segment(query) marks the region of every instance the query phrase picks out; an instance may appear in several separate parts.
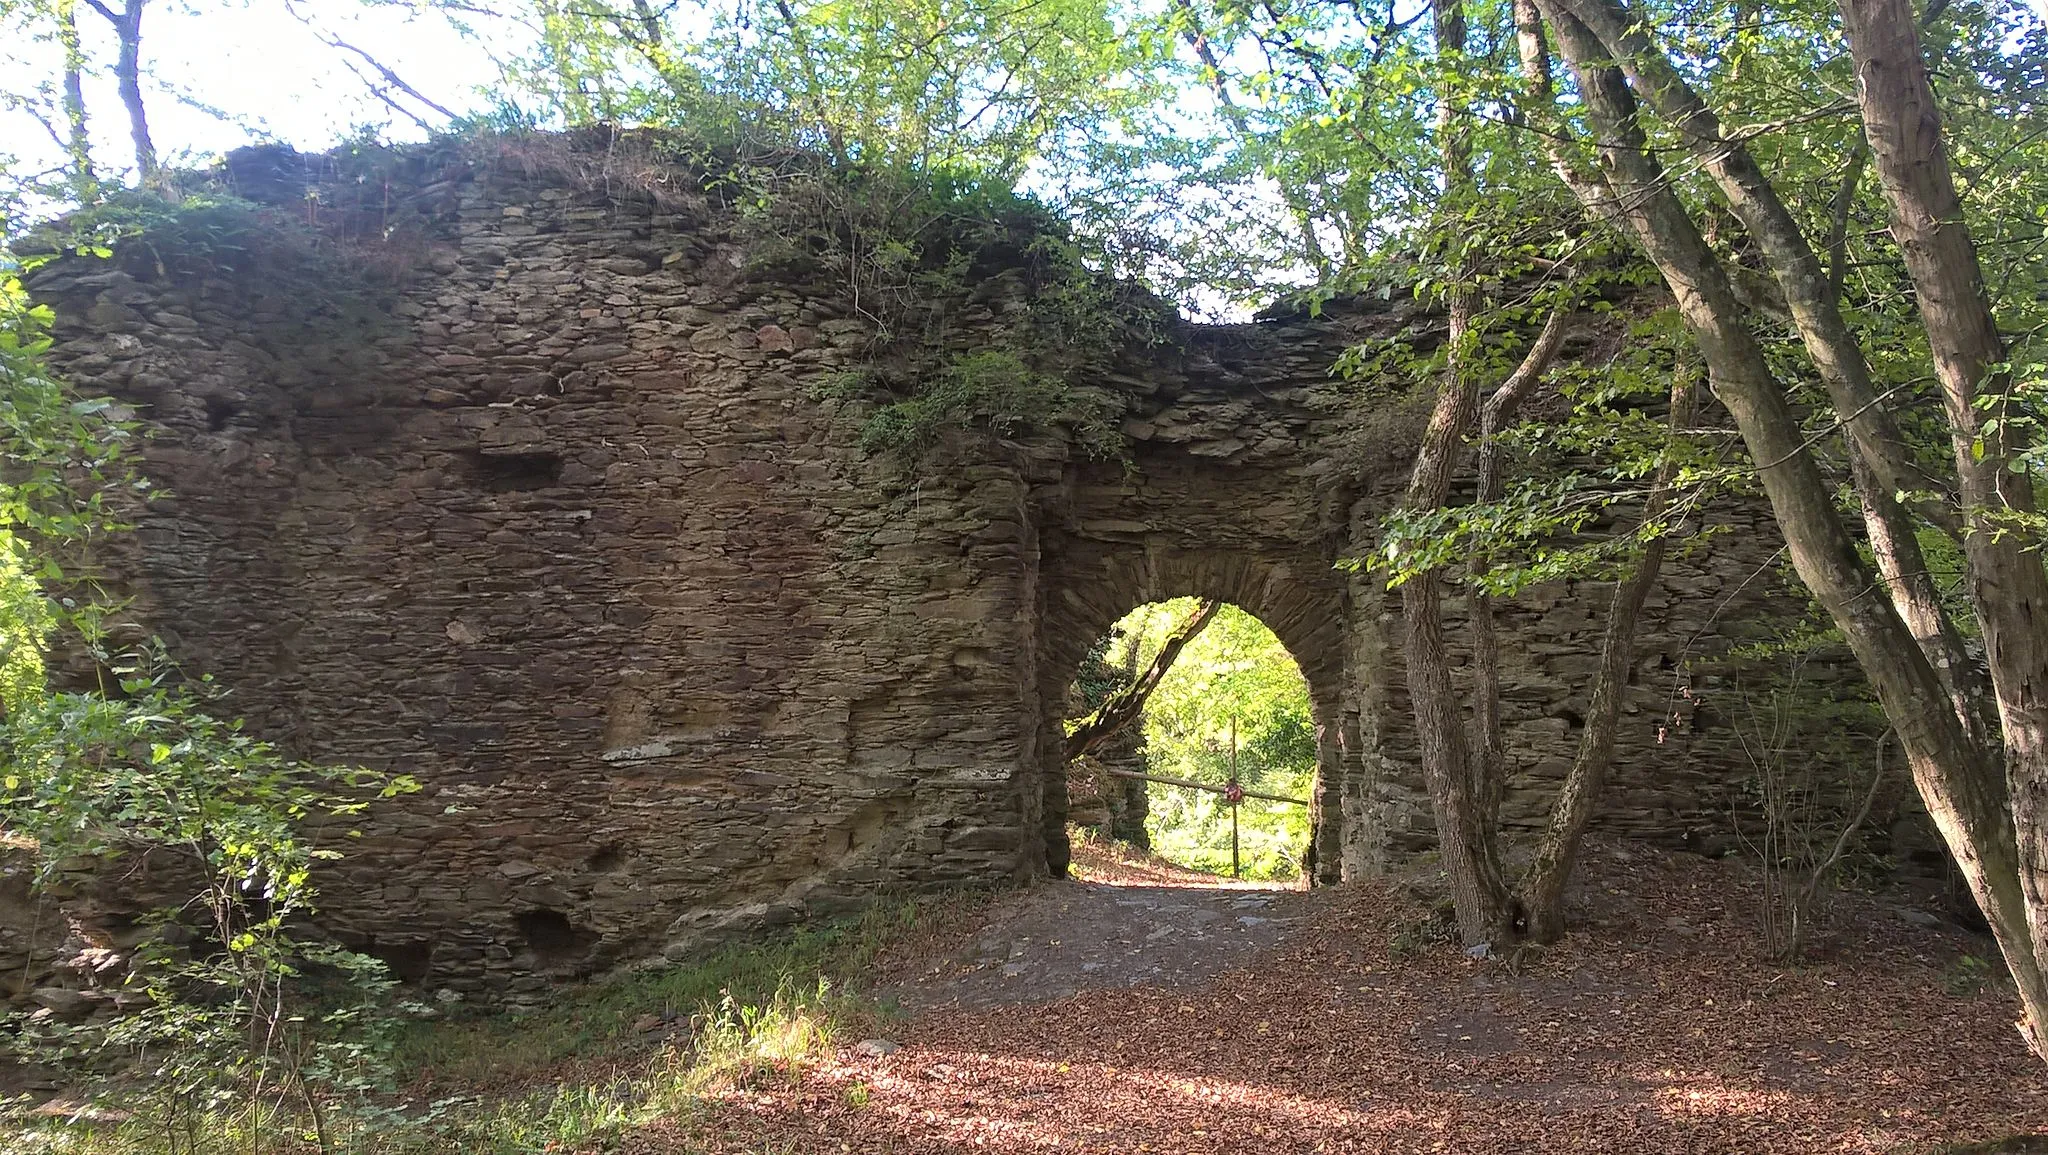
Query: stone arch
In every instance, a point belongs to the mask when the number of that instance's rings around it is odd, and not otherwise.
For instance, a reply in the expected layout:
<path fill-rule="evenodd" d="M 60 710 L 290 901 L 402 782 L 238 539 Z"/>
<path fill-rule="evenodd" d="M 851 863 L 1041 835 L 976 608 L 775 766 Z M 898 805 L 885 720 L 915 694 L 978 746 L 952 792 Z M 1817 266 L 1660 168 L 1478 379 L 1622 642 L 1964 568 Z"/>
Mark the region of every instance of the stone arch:
<path fill-rule="evenodd" d="M 1295 661 L 1309 687 L 1311 712 L 1317 735 L 1317 764 L 1311 853 L 1318 867 L 1311 875 L 1328 878 L 1340 836 L 1338 792 L 1345 777 L 1345 744 L 1342 740 L 1347 601 L 1343 583 L 1330 564 L 1284 552 L 1176 547 L 1153 542 L 1114 548 L 1081 549 L 1049 561 L 1041 604 L 1038 700 L 1043 706 L 1038 743 L 1041 832 L 1047 870 L 1058 876 L 1066 870 L 1067 773 L 1061 751 L 1061 706 L 1089 648 L 1130 610 L 1142 605 L 1182 597 L 1215 598 L 1247 611 L 1272 630 Z"/>

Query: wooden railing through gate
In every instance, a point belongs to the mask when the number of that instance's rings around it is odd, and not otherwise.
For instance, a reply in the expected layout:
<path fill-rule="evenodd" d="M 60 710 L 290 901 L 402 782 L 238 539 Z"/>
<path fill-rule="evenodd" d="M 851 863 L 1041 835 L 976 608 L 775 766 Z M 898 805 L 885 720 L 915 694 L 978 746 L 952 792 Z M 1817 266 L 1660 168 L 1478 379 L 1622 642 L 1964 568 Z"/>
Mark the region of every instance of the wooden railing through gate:
<path fill-rule="evenodd" d="M 1230 806 L 1231 822 L 1232 869 L 1233 878 L 1241 878 L 1238 809 L 1243 800 L 1252 798 L 1308 807 L 1309 801 L 1281 795 L 1246 789 L 1238 781 L 1236 719 L 1232 717 L 1230 732 L 1230 769 L 1228 783 L 1220 785 L 1171 776 L 1112 769 L 1106 771 L 1110 776 L 1162 784 L 1222 794 Z"/>

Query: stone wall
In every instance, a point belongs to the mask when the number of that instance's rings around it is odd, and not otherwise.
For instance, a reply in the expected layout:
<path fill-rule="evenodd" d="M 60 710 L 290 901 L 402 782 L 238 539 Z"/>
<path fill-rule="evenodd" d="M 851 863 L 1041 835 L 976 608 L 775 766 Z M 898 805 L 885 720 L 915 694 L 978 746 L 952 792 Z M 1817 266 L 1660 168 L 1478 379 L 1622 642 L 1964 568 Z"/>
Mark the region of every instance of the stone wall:
<path fill-rule="evenodd" d="M 1431 837 L 1404 727 L 1397 624 L 1384 593 L 1334 565 L 1357 551 L 1405 477 L 1419 420 L 1412 397 L 1331 377 L 1335 355 L 1366 333 L 1428 335 L 1431 320 L 1402 307 L 1249 325 L 1180 326 L 1083 383 L 1122 399 L 1128 459 L 1090 461 L 1055 430 L 1007 437 L 961 431 L 911 467 L 857 448 L 866 402 L 820 399 L 874 348 L 873 324 L 839 286 L 757 260 L 744 223 L 692 192 L 686 175 L 531 164 L 512 146 L 447 146 L 390 158 L 370 175 L 268 161 L 238 187 L 354 238 L 352 273 L 314 271 L 341 258 L 317 246 L 180 269 L 139 253 L 55 262 L 31 286 L 57 310 L 57 363 L 86 390 L 113 394 L 153 425 L 146 470 L 170 494 L 147 509 L 124 567 L 145 619 L 190 669 L 216 673 L 256 731 L 302 756 L 413 773 L 427 788 L 381 810 L 323 892 L 335 929 L 413 978 L 452 990 L 517 995 L 636 956 L 687 953 L 728 932 L 825 910 L 881 889 L 1033 877 L 1064 866 L 1065 777 L 1055 752 L 1066 689 L 1090 643 L 1136 604 L 1186 594 L 1223 597 L 1262 617 L 1303 665 L 1321 729 L 1316 858 L 1325 877 L 1369 873 Z M 1677 561 L 1650 608 L 1606 826 L 1668 841 L 1725 828 L 1729 785 L 1749 772 L 1727 739 L 1673 692 L 1692 662 L 1787 608 L 1767 571 L 1775 545 L 1767 517 L 1737 509 L 1738 530 Z M 1537 822 L 1583 710 L 1606 590 L 1587 582 L 1526 597 L 1505 611 L 1513 823 Z"/>

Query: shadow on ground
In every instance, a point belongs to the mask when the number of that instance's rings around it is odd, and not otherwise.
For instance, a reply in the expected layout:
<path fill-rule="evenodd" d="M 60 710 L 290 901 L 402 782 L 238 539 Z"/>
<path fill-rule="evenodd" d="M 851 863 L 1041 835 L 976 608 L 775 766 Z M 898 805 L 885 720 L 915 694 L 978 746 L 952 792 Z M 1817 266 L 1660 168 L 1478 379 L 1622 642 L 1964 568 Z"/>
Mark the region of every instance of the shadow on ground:
<path fill-rule="evenodd" d="M 1415 880 L 1385 880 L 1319 893 L 1060 883 L 994 905 L 981 923 L 895 967 L 894 988 L 913 1011 L 886 1055 L 844 1049 L 829 1063 L 734 1090 L 693 1119 L 665 1122 L 630 1139 L 636 1150 L 958 1153 L 983 1151 L 1234 1152 L 1919 1152 L 2048 1127 L 2048 1070 L 2020 1046 L 2010 992 L 1960 985 L 1956 960 L 1990 949 L 1962 932 L 1929 927 L 1876 900 L 1845 896 L 1827 962 L 1790 970 L 1758 958 L 1751 921 L 1756 882 L 1741 866 L 1612 845 L 1594 848 L 1580 882 L 1579 928 L 1567 942 L 1528 959 L 1475 962 L 1430 932 L 1432 913 Z"/>

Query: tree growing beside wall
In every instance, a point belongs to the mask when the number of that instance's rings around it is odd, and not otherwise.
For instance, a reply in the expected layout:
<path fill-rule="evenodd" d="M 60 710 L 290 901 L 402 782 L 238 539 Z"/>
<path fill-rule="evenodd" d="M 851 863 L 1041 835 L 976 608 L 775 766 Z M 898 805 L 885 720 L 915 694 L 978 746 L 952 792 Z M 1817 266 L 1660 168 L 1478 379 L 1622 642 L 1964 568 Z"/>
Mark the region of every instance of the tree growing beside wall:
<path fill-rule="evenodd" d="M 1697 443 L 1697 374 L 1683 351 L 1655 338 L 1655 322 L 1630 325 L 1631 339 L 1652 338 L 1605 363 L 1594 388 L 1582 378 L 1566 419 L 1511 431 L 1500 424 L 1545 373 L 1568 314 L 1555 311 L 1513 373 L 1481 403 L 1450 362 L 1406 504 L 1389 517 L 1372 565 L 1403 591 L 1406 669 L 1438 827 L 1456 832 L 1441 846 L 1467 946 L 1479 954 L 1523 939 L 1550 943 L 1564 934 L 1563 894 L 1610 770 L 1634 662 L 1634 637 L 1671 541 L 1726 480 L 1727 469 Z M 1536 582 L 1570 577 L 1612 581 L 1584 725 L 1529 865 L 1519 879 L 1509 879 L 1499 818 L 1507 764 L 1501 729 L 1500 669 L 1491 599 Z M 1467 710 L 1453 691 L 1441 618 L 1442 584 L 1454 573 L 1464 589 L 1471 647 Z M 1474 501 L 1461 506 L 1448 502 L 1458 428 L 1475 415 L 1479 423 Z M 1504 484 L 1502 460 L 1514 444 L 1547 447 L 1547 465 Z M 1566 446 L 1619 465 L 1590 477 L 1573 472 L 1563 461 Z"/>
<path fill-rule="evenodd" d="M 1933 4 L 1918 14 L 1901 0 L 1700 9 L 1594 0 L 1529 3 L 1441 3 L 1424 12 L 1353 13 L 1274 6 L 1252 14 L 1222 6 L 1203 23 L 1207 66 L 1229 82 L 1240 46 L 1286 78 L 1259 81 L 1291 99 L 1262 106 L 1264 170 L 1335 237 L 1353 197 L 1431 189 L 1390 227 L 1402 243 L 1449 218 L 1458 237 L 1483 236 L 1461 190 L 1492 180 L 1486 203 L 1516 220 L 1557 219 L 1555 193 L 1575 199 L 1586 223 L 1557 228 L 1552 262 L 1586 235 L 1625 238 L 1671 296 L 1713 396 L 1735 425 L 1799 570 L 1857 653 L 1896 727 L 1922 793 L 1994 926 L 2028 1009 L 2025 1033 L 2044 1051 L 2040 892 L 2040 750 L 2044 576 L 2033 500 L 2039 368 L 2043 21 L 2019 4 Z M 1434 263 L 1452 321 L 1451 360 L 1413 506 L 1442 506 L 1446 461 L 1477 407 L 1461 358 L 1480 267 L 1456 251 Z M 1480 861 L 1460 888 L 1471 938 L 1499 935 L 1504 887 Z M 1434 790 L 1447 813 L 1467 813 L 1462 751 L 1445 743 Z M 1454 734 L 1436 686 L 1417 694 L 1425 733 Z M 1927 563 L 1929 534 L 1954 542 L 1961 573 L 1945 574 Z M 1427 587 L 1406 598 L 1428 634 Z M 1960 577 L 1966 612 L 1939 585 Z M 1360 248 L 1389 252 L 1385 233 Z"/>
<path fill-rule="evenodd" d="M 1913 292 L 1940 403 L 1904 411 L 1948 436 L 1950 457 L 1915 456 L 1893 412 L 1872 371 L 1874 340 L 1853 326 L 1823 253 L 1744 141 L 1730 133 L 1664 47 L 1644 32 L 1639 15 L 1606 0 L 1572 1 L 1523 13 L 1528 55 L 1540 56 L 1546 29 L 1576 78 L 1599 169 L 1574 184 L 1586 204 L 1610 205 L 1670 287 L 1715 389 L 1743 433 L 1800 574 L 1855 651 L 1895 728 L 1928 806 L 1998 936 L 2026 1011 L 2020 1027 L 2035 1051 L 2048 1057 L 2047 907 L 2038 902 L 2042 799 L 2048 795 L 2041 688 L 2048 680 L 2048 578 L 2036 546 L 2025 375 L 2013 373 L 1959 196 L 1914 15 L 1898 0 L 1843 3 L 1841 10 L 1862 128 L 1843 196 L 1853 197 L 1867 147 L 1898 248 L 1894 275 Z M 1739 276 L 1711 243 L 1650 144 L 1651 115 L 1700 165 L 1770 278 L 1844 436 L 1873 565 L 1864 561 L 1735 286 Z M 1953 535 L 1961 544 L 1974 631 L 1984 639 L 1988 672 L 1966 652 L 1960 628 L 1935 588 L 1917 536 L 1922 525 Z M 1988 96 L 2009 82 L 2015 63 L 1994 54 L 1963 67 L 1963 82 Z M 1559 169 L 1576 163 L 1559 139 Z"/>

